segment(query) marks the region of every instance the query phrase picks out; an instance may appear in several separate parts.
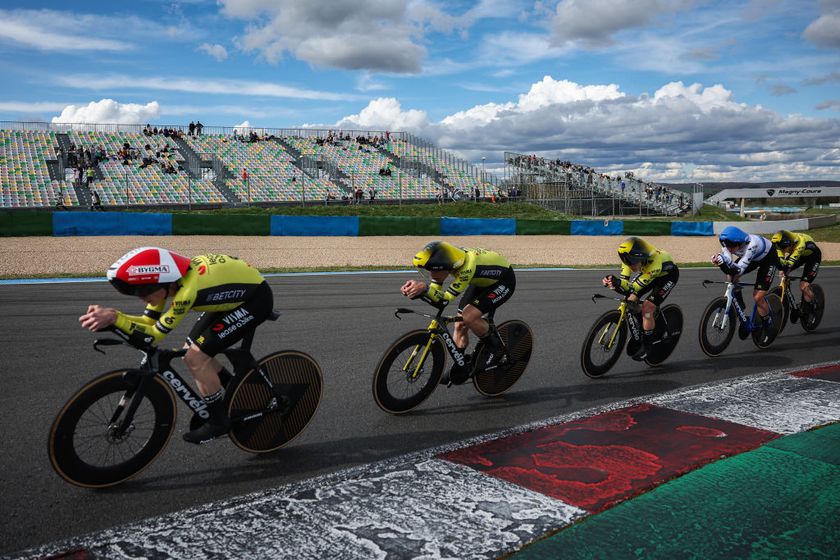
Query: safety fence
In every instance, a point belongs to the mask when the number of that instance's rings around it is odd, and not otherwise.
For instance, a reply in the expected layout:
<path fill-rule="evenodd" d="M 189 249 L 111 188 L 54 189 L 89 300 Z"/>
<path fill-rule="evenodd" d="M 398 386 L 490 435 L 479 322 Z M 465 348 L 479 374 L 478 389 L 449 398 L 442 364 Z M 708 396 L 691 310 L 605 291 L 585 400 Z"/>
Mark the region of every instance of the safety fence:
<path fill-rule="evenodd" d="M 84 212 L 39 212 L 14 211 L 0 213 L 0 236 L 53 236 L 192 235 L 283 236 L 439 236 L 470 235 L 570 235 L 613 236 L 628 235 L 651 236 L 661 235 L 710 236 L 715 234 L 716 226 L 711 222 L 580 220 L 565 221 L 541 219 L 372 216 L 304 216 L 243 214 L 229 215 L 182 213 Z"/>

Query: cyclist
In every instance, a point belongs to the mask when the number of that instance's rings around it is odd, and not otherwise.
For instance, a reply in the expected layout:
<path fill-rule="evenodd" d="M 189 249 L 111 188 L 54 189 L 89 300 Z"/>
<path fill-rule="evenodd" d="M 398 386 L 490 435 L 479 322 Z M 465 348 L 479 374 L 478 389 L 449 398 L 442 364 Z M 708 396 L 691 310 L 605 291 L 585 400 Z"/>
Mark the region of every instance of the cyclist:
<path fill-rule="evenodd" d="M 810 286 L 816 277 L 821 263 L 821 251 L 814 241 L 812 237 L 806 234 L 789 232 L 785 230 L 781 230 L 773 234 L 771 240 L 776 250 L 782 274 L 787 274 L 800 266 L 804 266 L 800 283 L 800 289 L 802 293 L 801 312 L 806 316 L 814 296 Z"/>
<path fill-rule="evenodd" d="M 602 279 L 603 285 L 621 294 L 629 294 L 628 301 L 636 302 L 646 293 L 652 293 L 642 304 L 642 343 L 631 357 L 639 362 L 646 357 L 652 346 L 657 309 L 668 296 L 678 282 L 679 270 L 668 252 L 658 249 L 640 237 L 629 237 L 619 245 L 618 252 L 622 265 L 619 277 L 608 275 Z"/>
<path fill-rule="evenodd" d="M 412 299 L 420 298 L 434 306 L 445 306 L 461 295 L 458 312 L 464 321 L 455 323 L 453 340 L 462 352 L 469 345 L 469 331 L 475 333 L 484 344 L 485 352 L 484 370 L 492 369 L 504 363 L 506 359 L 501 340 L 490 329 L 483 315 L 490 313 L 509 300 L 514 292 L 516 283 L 514 270 L 506 259 L 498 253 L 478 248 L 458 248 L 444 241 L 432 241 L 413 257 L 414 266 L 429 271 L 431 282 L 408 280 L 401 288 L 403 295 Z M 457 384 L 467 381 L 472 367 L 468 364 L 462 368 L 453 367 L 449 380 Z M 443 285 L 449 275 L 453 276 L 453 282 L 443 291 Z"/>
<path fill-rule="evenodd" d="M 132 344 L 141 348 L 157 344 L 179 324 L 190 310 L 203 312 L 191 330 L 184 346 L 187 350 L 183 360 L 193 375 L 199 392 L 205 401 L 210 418 L 204 425 L 183 435 L 184 440 L 191 443 L 205 443 L 229 431 L 230 423 L 225 407 L 223 381 L 228 381 L 231 375 L 214 356 L 241 339 L 266 319 L 273 310 L 273 297 L 271 289 L 260 273 L 242 260 L 227 255 L 215 254 L 200 255 L 191 259 L 165 249 L 154 247 L 140 247 L 125 254 L 107 270 L 107 279 L 120 293 L 139 297 L 147 305 L 142 316 L 128 315 L 111 308 L 93 305 L 79 319 L 82 327 L 92 331 L 111 330 Z M 166 301 L 171 297 L 173 304 L 165 311 Z"/>
<path fill-rule="evenodd" d="M 765 298 L 775 276 L 775 272 L 779 262 L 771 242 L 759 235 L 749 234 L 734 226 L 727 226 L 718 237 L 723 250 L 719 254 L 712 255 L 711 262 L 719 267 L 727 276 L 728 281 L 737 282 L 742 275 L 752 271 L 758 269 L 754 288 L 753 297 L 757 305 L 758 314 L 762 322 L 763 336 L 768 336 L 766 330 L 769 307 Z M 739 328 L 739 337 L 744 340 L 749 336 L 750 330 L 748 326 L 742 323 Z M 746 309 L 740 287 L 736 287 L 735 296 L 742 308 Z"/>

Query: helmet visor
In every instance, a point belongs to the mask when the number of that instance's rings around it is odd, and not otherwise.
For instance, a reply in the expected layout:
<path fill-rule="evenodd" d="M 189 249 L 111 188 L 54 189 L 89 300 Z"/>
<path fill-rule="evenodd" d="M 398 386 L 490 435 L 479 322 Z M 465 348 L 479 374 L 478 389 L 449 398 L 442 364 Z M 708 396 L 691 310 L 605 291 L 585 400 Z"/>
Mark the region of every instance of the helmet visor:
<path fill-rule="evenodd" d="M 721 240 L 721 245 L 727 248 L 728 249 L 734 249 L 744 244 L 732 240 L 726 239 L 728 240 Z"/>
<path fill-rule="evenodd" d="M 643 257 L 637 255 L 633 255 L 625 253 L 619 253 L 620 258 L 623 263 L 629 265 L 633 265 L 641 263 L 645 260 Z"/>

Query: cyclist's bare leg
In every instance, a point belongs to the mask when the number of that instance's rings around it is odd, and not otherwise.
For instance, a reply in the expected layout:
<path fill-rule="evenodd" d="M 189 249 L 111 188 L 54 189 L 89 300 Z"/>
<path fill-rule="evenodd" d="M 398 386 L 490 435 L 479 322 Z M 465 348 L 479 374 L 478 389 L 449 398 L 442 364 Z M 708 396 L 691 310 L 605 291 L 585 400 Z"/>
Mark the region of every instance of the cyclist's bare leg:
<path fill-rule="evenodd" d="M 203 396 L 213 395 L 221 389 L 221 383 L 219 377 L 219 372 L 222 368 L 222 364 L 214 358 L 204 353 L 194 344 L 185 344 L 187 351 L 183 359 L 193 376 L 200 394 Z"/>
<path fill-rule="evenodd" d="M 803 295 L 804 301 L 811 302 L 813 299 L 813 293 L 810 287 L 810 282 L 803 280 L 800 283 L 800 289 Z"/>
<path fill-rule="evenodd" d="M 653 303 L 647 300 L 645 300 L 642 305 L 642 326 L 645 331 L 650 331 L 654 330 L 655 324 L 655 314 L 657 306 Z"/>
<path fill-rule="evenodd" d="M 487 335 L 489 328 L 488 322 L 482 318 L 482 311 L 473 305 L 466 305 L 461 315 L 463 317 L 462 326 L 467 328 L 479 337 L 483 337 Z"/>
<path fill-rule="evenodd" d="M 769 313 L 769 306 L 765 298 L 768 292 L 765 290 L 755 290 L 754 293 L 754 299 L 758 307 L 758 315 L 761 317 L 766 317 Z"/>

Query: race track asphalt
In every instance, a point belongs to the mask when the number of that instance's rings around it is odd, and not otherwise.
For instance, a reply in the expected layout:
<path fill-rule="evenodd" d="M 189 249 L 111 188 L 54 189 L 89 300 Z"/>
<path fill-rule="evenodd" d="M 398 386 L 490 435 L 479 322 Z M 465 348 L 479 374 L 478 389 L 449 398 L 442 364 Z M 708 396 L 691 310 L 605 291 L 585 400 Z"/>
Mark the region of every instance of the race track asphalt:
<path fill-rule="evenodd" d="M 136 364 L 139 354 L 129 348 L 113 348 L 104 357 L 90 348 L 94 336 L 78 327 L 77 318 L 91 302 L 140 311 L 103 282 L 23 285 L 0 285 L 0 302 L 7 316 L 0 330 L 0 408 L 5 448 L 0 456 L 1 514 L 0 554 L 302 479 L 599 405 L 747 374 L 838 359 L 840 322 L 833 297 L 840 286 L 840 268 L 823 268 L 819 278 L 830 304 L 818 333 L 806 335 L 798 325 L 790 325 L 769 350 L 759 352 L 750 341 L 737 340 L 717 359 L 706 358 L 697 343 L 697 325 L 705 305 L 722 292 L 722 285 L 703 289 L 701 279 L 721 279 L 718 270 L 686 269 L 669 301 L 681 306 L 686 320 L 682 339 L 670 361 L 654 370 L 623 357 L 609 375 L 597 381 L 586 378 L 579 368 L 579 352 L 585 334 L 596 317 L 613 306 L 611 301 L 590 301 L 604 271 L 519 271 L 516 295 L 496 316 L 499 321 L 515 317 L 529 322 L 536 338 L 532 363 L 523 378 L 501 399 L 486 399 L 469 386 L 439 389 L 415 412 L 399 418 L 384 413 L 375 405 L 371 392 L 372 371 L 385 348 L 402 332 L 426 326 L 422 318 L 407 316 L 400 321 L 393 317 L 394 307 L 408 305 L 423 309 L 423 304 L 406 302 L 397 291 L 406 274 L 279 276 L 269 278 L 282 319 L 259 328 L 253 354 L 259 356 L 278 349 L 299 349 L 318 359 L 326 377 L 321 408 L 307 430 L 287 448 L 266 456 L 248 456 L 224 440 L 200 448 L 179 439 L 190 416 L 180 407 L 178 432 L 157 462 L 133 480 L 110 490 L 94 491 L 68 486 L 53 473 L 45 450 L 48 431 L 55 414 L 74 391 L 97 373 Z M 183 339 L 178 331 L 170 337 L 174 346 Z"/>

